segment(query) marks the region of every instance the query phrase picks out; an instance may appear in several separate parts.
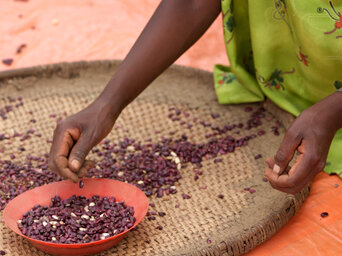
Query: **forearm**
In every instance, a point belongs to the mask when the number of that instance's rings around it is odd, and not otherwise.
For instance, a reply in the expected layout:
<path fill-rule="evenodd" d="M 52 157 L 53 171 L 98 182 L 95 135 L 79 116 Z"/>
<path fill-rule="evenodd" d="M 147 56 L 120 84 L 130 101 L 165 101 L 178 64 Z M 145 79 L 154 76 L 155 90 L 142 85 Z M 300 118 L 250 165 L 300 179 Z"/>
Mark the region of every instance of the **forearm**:
<path fill-rule="evenodd" d="M 101 101 L 108 102 L 115 113 L 119 112 L 136 97 L 157 77 L 200 38 L 216 18 L 220 11 L 220 0 L 163 0 L 159 6 L 132 48 L 115 74 L 99 97 Z"/>
<path fill-rule="evenodd" d="M 342 128 L 342 92 L 340 91 L 336 91 L 330 95 L 314 105 L 310 108 L 305 111 L 306 112 L 311 112 L 315 122 L 318 123 L 322 123 L 326 125 L 333 131 L 335 132 L 339 129 Z"/>
<path fill-rule="evenodd" d="M 342 128 L 342 91 L 336 91 L 336 92 L 329 96 L 330 105 L 327 107 L 327 112 L 330 113 L 335 111 L 335 114 L 331 114 L 331 117 L 335 119 L 335 123 L 334 121 L 336 131 Z M 328 114 L 329 115 L 330 117 L 330 114 Z"/>

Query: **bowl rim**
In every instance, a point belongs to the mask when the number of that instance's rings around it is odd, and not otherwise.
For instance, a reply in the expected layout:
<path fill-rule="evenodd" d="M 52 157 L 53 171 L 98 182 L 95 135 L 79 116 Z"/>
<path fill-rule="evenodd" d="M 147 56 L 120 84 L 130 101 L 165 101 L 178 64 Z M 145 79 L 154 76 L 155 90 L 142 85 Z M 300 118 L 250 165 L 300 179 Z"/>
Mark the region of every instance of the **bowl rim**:
<path fill-rule="evenodd" d="M 10 230 L 34 243 L 38 243 L 46 246 L 64 248 L 71 248 L 90 247 L 105 243 L 111 240 L 114 240 L 126 234 L 131 230 L 135 228 L 145 217 L 147 213 L 149 205 L 148 199 L 144 192 L 138 188 L 138 187 L 128 183 L 116 180 L 105 178 L 85 178 L 82 180 L 87 180 L 98 181 L 105 180 L 113 182 L 121 183 L 122 185 L 134 187 L 140 193 L 142 193 L 144 201 L 144 208 L 142 212 L 143 213 L 139 219 L 136 218 L 136 220 L 133 226 L 125 231 L 113 236 L 109 237 L 105 239 L 86 243 L 76 243 L 70 244 L 58 243 L 48 242 L 28 237 L 20 232 L 20 229 L 18 228 L 19 231 L 12 229 L 8 223 L 9 215 L 8 210 L 11 206 L 11 204 L 15 203 L 15 199 L 18 198 L 26 193 L 28 193 L 33 190 L 46 186 L 52 186 L 57 183 L 66 182 L 67 180 L 58 181 L 43 185 L 26 191 L 17 196 L 10 201 L 8 203 L 5 208 L 3 212 L 3 219 L 6 225 Z M 120 200 L 124 202 L 124 200 Z"/>

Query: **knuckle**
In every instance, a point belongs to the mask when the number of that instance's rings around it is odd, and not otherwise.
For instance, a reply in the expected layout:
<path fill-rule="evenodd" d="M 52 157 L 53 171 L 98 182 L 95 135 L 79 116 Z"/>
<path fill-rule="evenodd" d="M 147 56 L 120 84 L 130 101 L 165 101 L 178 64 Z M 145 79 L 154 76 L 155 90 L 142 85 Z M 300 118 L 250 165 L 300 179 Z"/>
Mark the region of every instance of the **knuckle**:
<path fill-rule="evenodd" d="M 278 163 L 282 163 L 286 161 L 287 157 L 286 151 L 285 153 L 283 150 L 279 150 L 275 156 L 275 161 Z"/>
<path fill-rule="evenodd" d="M 55 131 L 54 129 L 54 134 L 57 134 L 63 132 L 66 128 L 66 126 L 65 121 L 63 121 L 59 122 L 56 126 Z"/>
<path fill-rule="evenodd" d="M 299 128 L 295 126 L 291 126 L 287 131 L 285 137 L 284 136 L 284 141 L 293 141 L 291 142 L 299 141 L 302 137 L 302 133 L 300 129 Z"/>
<path fill-rule="evenodd" d="M 75 151 L 74 154 L 74 156 L 79 159 L 85 159 L 86 155 L 87 154 L 83 151 L 77 150 L 79 151 Z"/>
<path fill-rule="evenodd" d="M 298 136 L 298 132 L 293 128 L 292 127 L 287 130 L 285 138 L 286 140 L 296 138 Z"/>

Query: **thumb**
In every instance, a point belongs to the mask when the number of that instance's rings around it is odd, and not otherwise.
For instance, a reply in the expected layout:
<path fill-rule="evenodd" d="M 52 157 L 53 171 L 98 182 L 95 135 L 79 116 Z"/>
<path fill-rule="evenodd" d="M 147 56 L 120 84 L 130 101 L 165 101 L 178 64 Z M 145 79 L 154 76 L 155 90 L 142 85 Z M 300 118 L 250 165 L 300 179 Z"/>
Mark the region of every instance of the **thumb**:
<path fill-rule="evenodd" d="M 73 147 L 70 154 L 68 164 L 69 168 L 74 172 L 78 172 L 83 165 L 85 161 L 85 159 L 92 147 L 90 139 L 86 138 L 86 136 L 81 136 L 79 140 L 77 142 Z"/>
<path fill-rule="evenodd" d="M 288 130 L 285 135 L 283 140 L 274 158 L 275 162 L 273 167 L 273 171 L 277 174 L 280 175 L 285 171 L 286 171 L 289 164 L 294 156 L 295 153 L 297 148 L 300 144 L 301 142 L 301 138 L 300 136 L 296 136 L 291 130 Z"/>

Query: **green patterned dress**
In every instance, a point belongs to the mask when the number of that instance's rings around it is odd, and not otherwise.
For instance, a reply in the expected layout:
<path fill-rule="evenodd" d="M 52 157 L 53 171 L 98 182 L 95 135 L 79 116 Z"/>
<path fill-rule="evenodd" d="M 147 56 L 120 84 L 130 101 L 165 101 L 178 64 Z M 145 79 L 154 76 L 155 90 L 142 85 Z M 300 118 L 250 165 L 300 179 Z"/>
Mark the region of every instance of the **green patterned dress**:
<path fill-rule="evenodd" d="M 222 7 L 225 43 L 230 62 L 230 67 L 215 65 L 214 70 L 215 90 L 220 104 L 231 104 L 263 101 L 267 97 L 281 108 L 297 116 L 304 110 L 342 87 L 342 0 L 327 1 L 323 0 L 222 0 Z M 330 149 L 325 170 L 328 173 L 336 173 L 342 177 L 342 129 L 336 133 Z"/>

